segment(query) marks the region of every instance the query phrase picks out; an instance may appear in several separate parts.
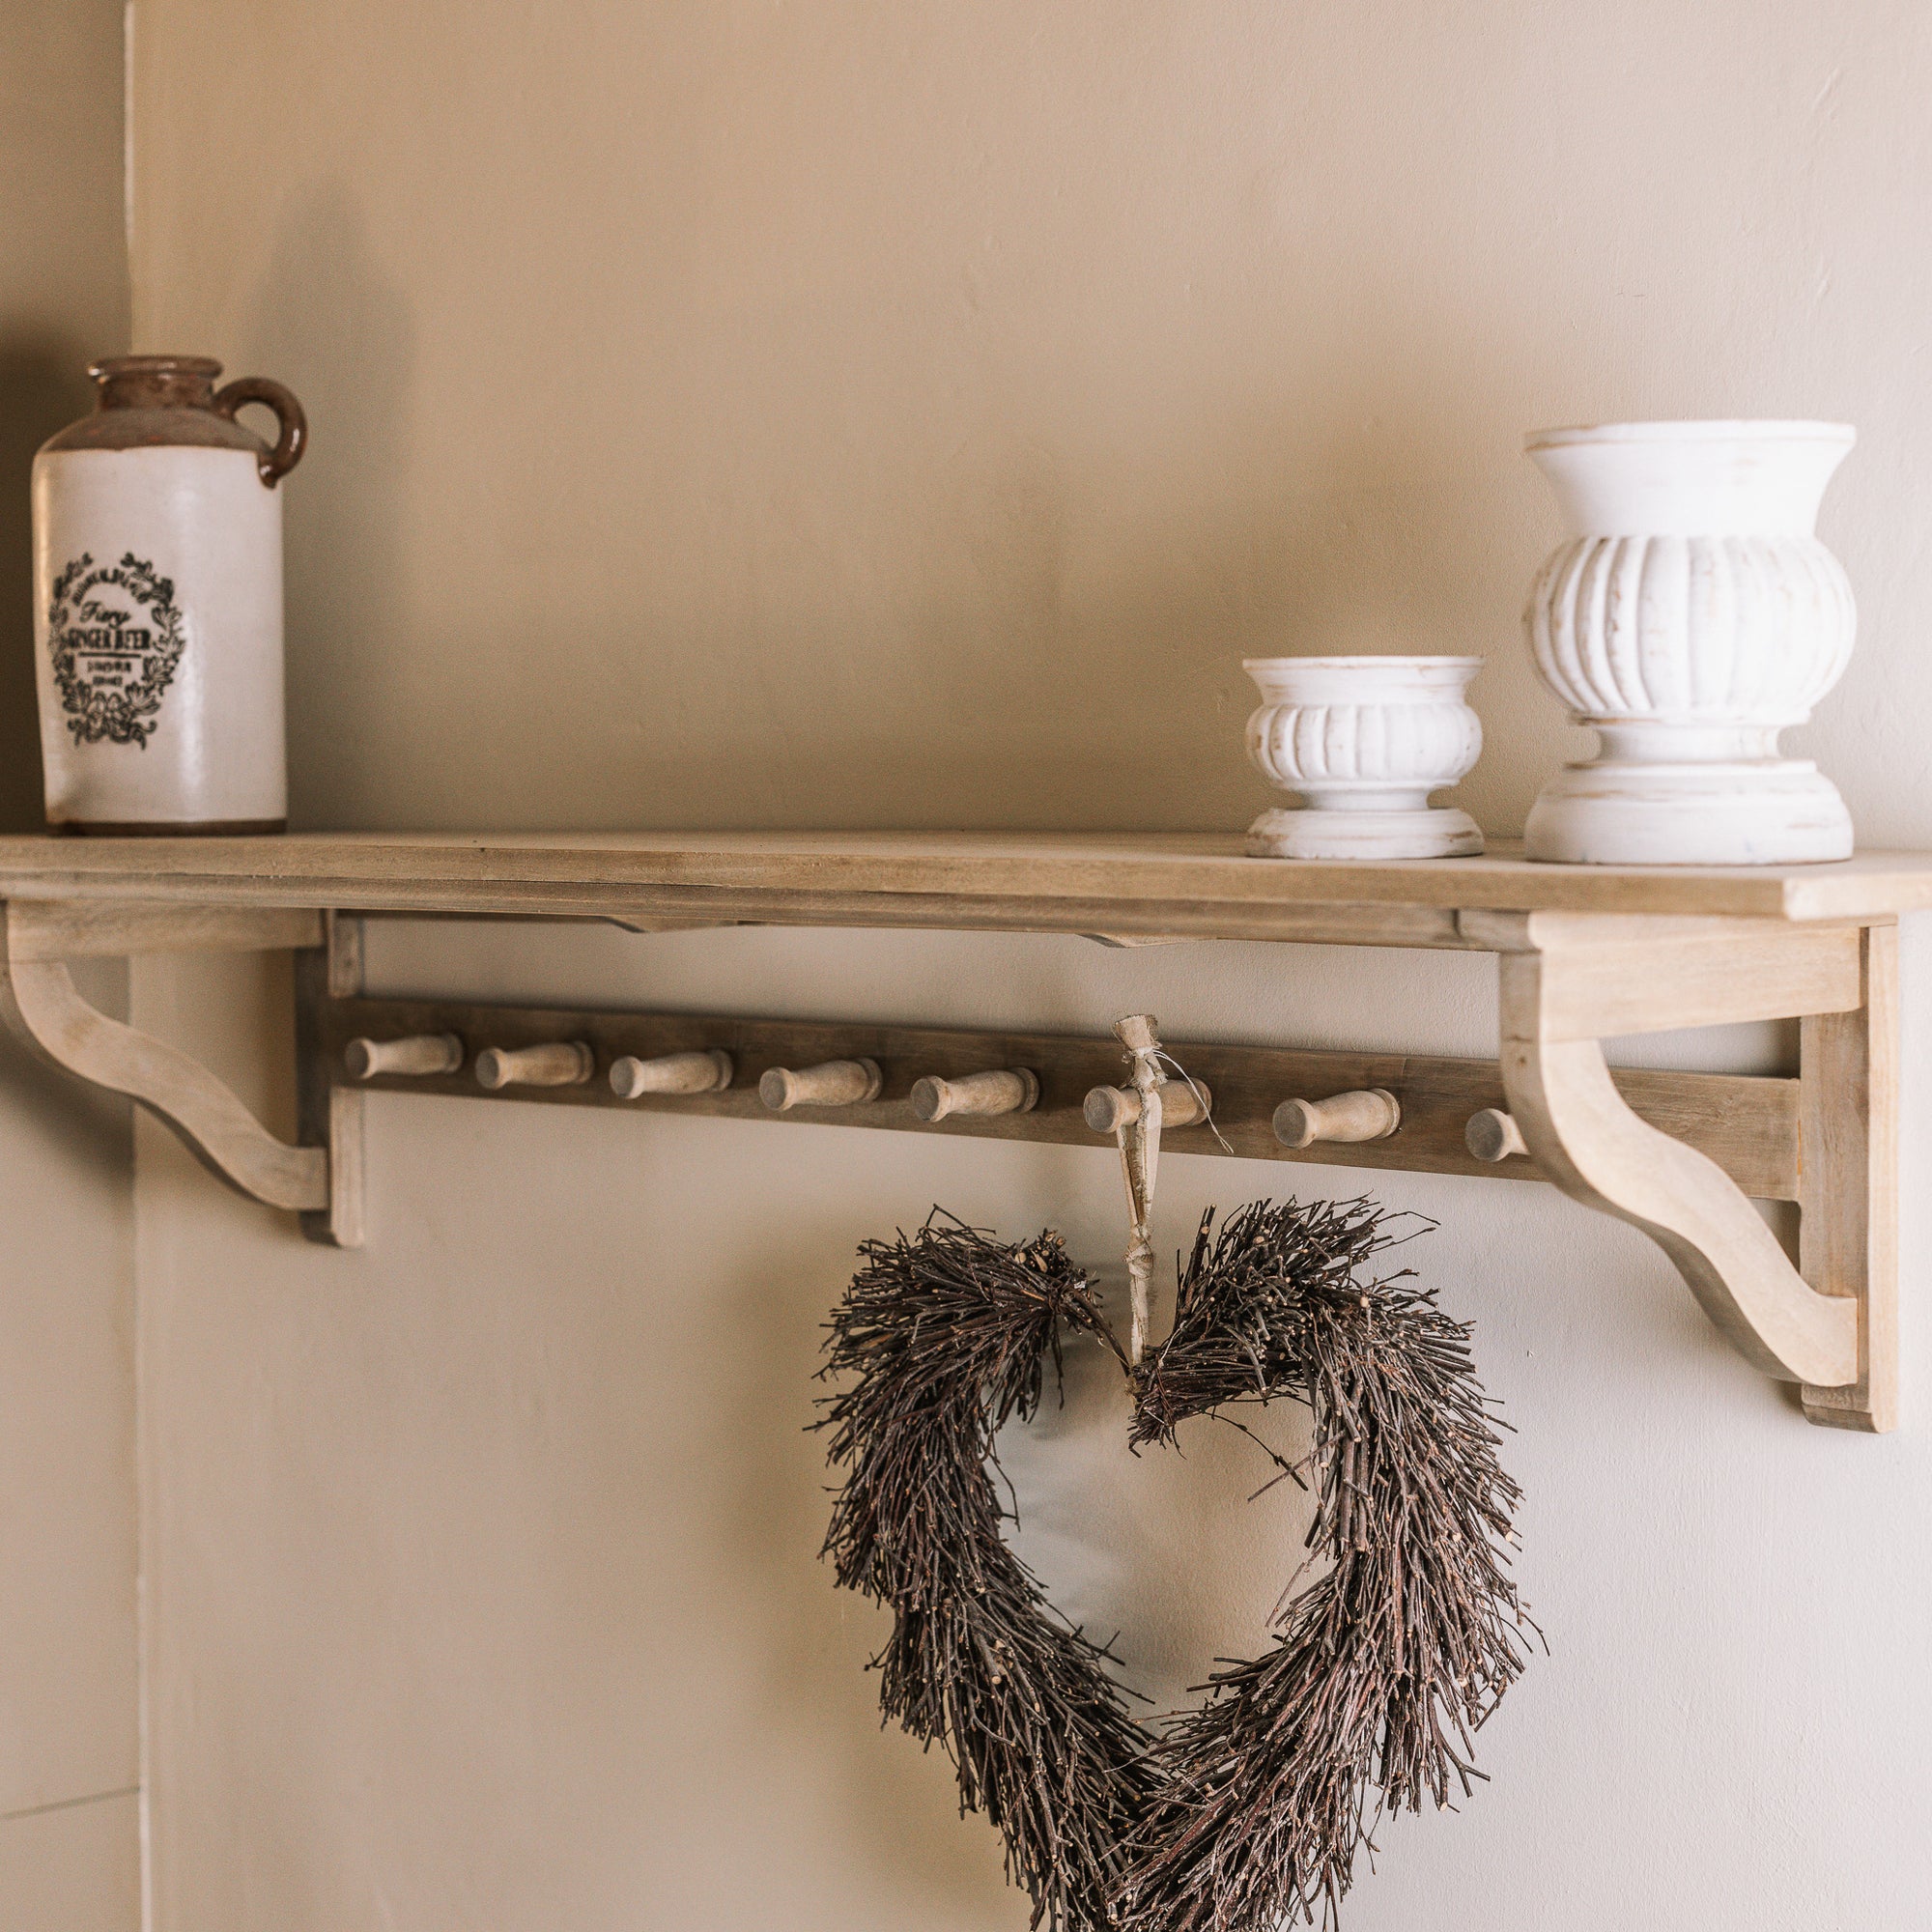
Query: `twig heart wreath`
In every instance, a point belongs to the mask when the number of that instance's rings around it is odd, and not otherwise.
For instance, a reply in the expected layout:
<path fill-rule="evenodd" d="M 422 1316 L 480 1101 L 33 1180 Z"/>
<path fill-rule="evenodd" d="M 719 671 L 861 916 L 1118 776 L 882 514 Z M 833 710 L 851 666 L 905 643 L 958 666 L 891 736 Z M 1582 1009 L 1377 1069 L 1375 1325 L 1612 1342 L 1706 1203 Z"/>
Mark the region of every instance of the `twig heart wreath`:
<path fill-rule="evenodd" d="M 964 1811 L 983 1811 L 1005 1835 L 1008 1870 L 1054 1932 L 1268 1932 L 1293 1918 L 1332 1920 L 1378 1814 L 1445 1804 L 1475 1776 L 1468 1738 L 1524 1666 L 1527 1622 L 1505 1566 L 1518 1488 L 1499 1465 L 1497 1428 L 1473 1370 L 1467 1333 L 1406 1270 L 1371 1279 L 1375 1259 L 1404 1238 L 1367 1199 L 1339 1204 L 1253 1203 L 1215 1229 L 1210 1208 L 1180 1275 L 1172 1332 L 1136 1362 L 1113 1335 L 1093 1284 L 1053 1231 L 1010 1247 L 936 1211 L 913 1236 L 871 1242 L 831 1325 L 826 1375 L 850 1378 L 826 1404 L 832 1460 L 846 1471 L 825 1545 L 840 1584 L 890 1605 L 895 1628 L 879 1659 L 883 1715 L 953 1758 Z M 1134 1721 L 1110 1651 L 1065 1620 L 1002 1537 L 994 1436 L 1009 1419 L 1034 1415 L 1068 1331 L 1095 1336 L 1129 1377 L 1134 1448 L 1172 1443 L 1179 1422 L 1243 1402 L 1300 1401 L 1312 1411 L 1314 1447 L 1294 1475 L 1315 1496 L 1308 1563 L 1331 1566 L 1274 1614 L 1270 1649 L 1213 1674 L 1207 1702 L 1152 1732 Z M 1145 1242 L 1147 1201 L 1128 1167 L 1135 1241 Z"/>

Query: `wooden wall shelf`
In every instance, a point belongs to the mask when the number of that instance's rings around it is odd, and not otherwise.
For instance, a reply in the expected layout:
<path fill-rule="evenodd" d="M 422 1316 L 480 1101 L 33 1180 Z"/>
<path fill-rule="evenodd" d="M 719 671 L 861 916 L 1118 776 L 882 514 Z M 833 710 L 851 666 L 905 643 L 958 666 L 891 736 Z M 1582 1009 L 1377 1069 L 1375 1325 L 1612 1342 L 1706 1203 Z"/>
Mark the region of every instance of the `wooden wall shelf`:
<path fill-rule="evenodd" d="M 939 1129 L 1073 1139 L 1070 1098 L 1096 1042 L 648 1016 L 551 1015 L 361 999 L 361 914 L 608 920 L 642 931 L 750 923 L 1072 932 L 1128 945 L 1182 939 L 1270 940 L 1489 951 L 1501 954 L 1499 1056 L 1494 1064 L 1191 1046 L 1243 1153 L 1291 1154 L 1261 1142 L 1259 1106 L 1285 1085 L 1404 1088 L 1407 1134 L 1301 1156 L 1456 1172 L 1485 1171 L 1454 1148 L 1448 1127 L 1465 1094 L 1502 1101 L 1536 1171 L 1579 1200 L 1635 1224 L 1659 1242 L 1728 1339 L 1767 1373 L 1801 1384 L 1810 1418 L 1868 1432 L 1892 1426 L 1895 1382 L 1896 917 L 1932 905 L 1932 854 L 1871 854 L 1838 865 L 1741 869 L 1551 867 L 1502 850 L 1481 859 L 1362 864 L 1247 860 L 1236 838 L 1199 836 L 664 834 L 554 836 L 370 835 L 219 839 L 0 838 L 5 1015 L 44 1057 L 157 1113 L 221 1176 L 256 1198 L 300 1212 L 310 1233 L 350 1245 L 360 1239 L 360 1094 L 340 1063 L 348 1032 L 499 1029 L 502 1046 L 561 1040 L 559 1028 L 597 1032 L 597 1053 L 717 1046 L 730 1028 L 741 1054 L 779 1049 L 877 1058 L 886 1070 L 875 1124 L 916 1126 L 900 1087 L 919 1071 L 955 1077 L 1026 1052 L 1044 1063 L 1042 1105 L 1034 1115 L 940 1122 Z M 187 1056 L 94 1012 L 75 994 L 66 961 L 90 954 L 254 948 L 297 949 L 302 1145 L 283 1147 Z M 1712 1111 L 1698 1076 L 1609 1074 L 1600 1042 L 1628 1034 L 1789 1016 L 1803 1020 L 1799 1082 L 1736 1083 L 1735 1105 Z M 1798 1199 L 1803 1230 L 1795 1267 L 1747 1196 Z M 651 1105 L 730 1114 L 754 1104 L 739 1091 L 653 1097 Z M 467 1075 L 399 1076 L 426 1086 Z M 1206 1131 L 1176 1133 L 1177 1152 Z"/>
<path fill-rule="evenodd" d="M 1754 868 L 1575 867 L 1527 863 L 1502 842 L 1481 859 L 1359 863 L 1248 860 L 1237 836 L 1172 835 L 695 833 L 567 835 L 375 834 L 163 839 L 0 838 L 0 899 L 111 899 L 182 905 L 600 918 L 665 923 L 753 923 L 1138 933 L 1469 948 L 1455 915 L 1475 910 L 1868 922 L 1932 906 L 1932 854 L 1870 854 L 1837 865 Z"/>

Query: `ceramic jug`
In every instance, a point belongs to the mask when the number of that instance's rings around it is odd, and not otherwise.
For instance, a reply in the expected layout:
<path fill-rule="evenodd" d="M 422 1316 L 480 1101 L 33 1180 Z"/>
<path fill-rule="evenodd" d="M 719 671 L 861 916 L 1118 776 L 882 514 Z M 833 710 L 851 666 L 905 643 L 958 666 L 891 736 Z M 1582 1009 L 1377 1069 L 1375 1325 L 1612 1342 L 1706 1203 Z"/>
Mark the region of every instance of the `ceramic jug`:
<path fill-rule="evenodd" d="M 307 429 L 298 400 L 278 383 L 250 377 L 214 388 L 221 364 L 206 357 L 145 355 L 101 360 L 88 371 L 99 388 L 96 412 L 51 438 L 33 463 L 37 673 L 48 822 L 57 829 L 98 834 L 210 834 L 281 831 L 286 825 L 281 479 L 301 456 Z M 272 449 L 236 418 L 249 402 L 273 411 L 280 430 Z"/>

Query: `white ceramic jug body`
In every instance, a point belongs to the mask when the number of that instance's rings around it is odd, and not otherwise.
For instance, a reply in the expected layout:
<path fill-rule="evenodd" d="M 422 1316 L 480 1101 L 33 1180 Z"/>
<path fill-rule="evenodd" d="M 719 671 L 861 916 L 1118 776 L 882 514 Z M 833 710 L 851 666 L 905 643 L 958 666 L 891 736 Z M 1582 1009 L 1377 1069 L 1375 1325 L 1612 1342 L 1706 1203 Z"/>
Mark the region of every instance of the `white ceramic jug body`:
<path fill-rule="evenodd" d="M 262 484 L 255 456 L 240 448 L 161 446 L 42 452 L 33 466 L 37 668 L 48 822 L 99 830 L 270 830 L 286 822 L 281 494 Z"/>
<path fill-rule="evenodd" d="M 214 388 L 221 365 L 206 356 L 127 355 L 93 364 L 98 409 L 49 440 L 33 462 L 36 667 L 48 821 L 57 828 L 108 835 L 279 832 L 287 818 L 284 698 L 282 505 L 278 482 L 300 460 L 307 435 L 299 402 L 278 383 L 253 376 Z M 248 404 L 273 411 L 280 434 L 271 448 L 237 418 Z"/>
<path fill-rule="evenodd" d="M 1577 722 L 1599 731 L 1599 756 L 1563 769 L 1536 802 L 1525 831 L 1529 858 L 1562 863 L 1745 865 L 1833 860 L 1851 855 L 1853 827 L 1837 791 L 1809 762 L 1778 756 L 1778 731 L 1803 721 L 1846 669 L 1856 634 L 1855 605 L 1843 569 L 1812 533 L 1824 489 L 1855 439 L 1848 425 L 1743 421 L 1621 424 L 1532 434 L 1527 450 L 1548 478 L 1574 535 L 1548 557 L 1531 591 L 1524 622 L 1538 672 Z"/>

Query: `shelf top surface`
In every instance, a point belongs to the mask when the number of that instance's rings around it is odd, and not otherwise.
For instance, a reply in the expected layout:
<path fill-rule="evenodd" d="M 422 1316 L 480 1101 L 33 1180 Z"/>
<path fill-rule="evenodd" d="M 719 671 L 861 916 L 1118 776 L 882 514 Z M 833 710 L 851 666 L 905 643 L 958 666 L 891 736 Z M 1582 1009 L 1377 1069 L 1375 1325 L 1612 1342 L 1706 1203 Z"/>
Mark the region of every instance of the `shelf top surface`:
<path fill-rule="evenodd" d="M 1879 919 L 1932 906 L 1932 854 L 1873 852 L 1837 864 L 1740 868 L 1559 866 L 1527 862 L 1507 843 L 1479 858 L 1431 861 L 1324 862 L 1248 859 L 1237 835 L 1162 834 L 717 832 L 615 834 L 297 834 L 279 837 L 110 838 L 43 836 L 0 838 L 0 897 L 113 899 L 217 906 L 317 906 L 368 911 L 593 916 L 781 918 L 792 923 L 966 925 L 1043 921 L 1106 928 L 1109 914 L 1121 914 L 1122 930 L 1156 931 L 1166 917 L 1201 933 L 1223 922 L 1241 930 L 1341 908 L 1582 912 L 1809 921 Z"/>

